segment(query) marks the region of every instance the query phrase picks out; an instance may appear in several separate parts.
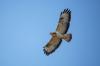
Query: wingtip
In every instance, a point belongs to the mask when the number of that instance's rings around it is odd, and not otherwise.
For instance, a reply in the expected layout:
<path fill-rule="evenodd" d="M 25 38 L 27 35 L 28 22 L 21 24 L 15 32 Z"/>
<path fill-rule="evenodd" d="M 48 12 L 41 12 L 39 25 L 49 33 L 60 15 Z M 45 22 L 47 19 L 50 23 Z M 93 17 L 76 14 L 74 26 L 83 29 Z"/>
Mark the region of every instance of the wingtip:
<path fill-rule="evenodd" d="M 66 13 L 71 14 L 71 10 L 68 8 L 66 9 L 65 10 L 64 8 L 63 13 Z"/>
<path fill-rule="evenodd" d="M 47 56 L 49 56 L 50 53 L 47 52 L 44 46 L 43 48 L 44 54 Z"/>

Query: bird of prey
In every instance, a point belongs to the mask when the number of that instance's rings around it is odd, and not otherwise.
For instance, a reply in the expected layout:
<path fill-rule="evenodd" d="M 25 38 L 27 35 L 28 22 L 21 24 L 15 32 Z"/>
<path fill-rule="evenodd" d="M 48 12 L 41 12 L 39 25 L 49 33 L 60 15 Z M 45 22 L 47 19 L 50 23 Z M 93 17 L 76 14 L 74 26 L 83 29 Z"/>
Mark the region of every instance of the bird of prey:
<path fill-rule="evenodd" d="M 71 12 L 70 9 L 65 9 L 61 12 L 58 24 L 55 32 L 51 32 L 50 34 L 52 37 L 50 40 L 43 48 L 44 53 L 48 56 L 49 55 L 55 51 L 60 45 L 62 41 L 62 39 L 63 39 L 68 42 L 71 41 L 72 37 L 72 34 L 71 33 L 67 33 L 68 29 L 70 25 L 71 16 Z"/>

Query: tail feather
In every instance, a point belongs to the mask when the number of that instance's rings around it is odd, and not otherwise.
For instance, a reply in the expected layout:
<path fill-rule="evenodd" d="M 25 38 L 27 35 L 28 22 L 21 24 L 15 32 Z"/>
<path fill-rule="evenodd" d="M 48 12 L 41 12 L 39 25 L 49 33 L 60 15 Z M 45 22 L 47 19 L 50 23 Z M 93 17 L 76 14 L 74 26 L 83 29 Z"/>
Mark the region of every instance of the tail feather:
<path fill-rule="evenodd" d="M 72 34 L 64 34 L 63 39 L 68 42 L 70 42 L 72 38 Z"/>

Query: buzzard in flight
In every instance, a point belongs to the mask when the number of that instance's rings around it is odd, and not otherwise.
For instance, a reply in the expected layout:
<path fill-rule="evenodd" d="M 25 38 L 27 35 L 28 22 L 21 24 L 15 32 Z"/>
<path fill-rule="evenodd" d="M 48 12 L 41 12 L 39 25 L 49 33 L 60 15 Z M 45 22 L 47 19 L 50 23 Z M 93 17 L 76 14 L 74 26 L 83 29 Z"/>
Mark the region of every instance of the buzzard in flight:
<path fill-rule="evenodd" d="M 48 43 L 43 47 L 43 50 L 44 52 L 47 56 L 55 51 L 60 45 L 62 41 L 62 39 L 63 39 L 68 42 L 71 41 L 72 37 L 72 34 L 71 33 L 67 33 L 68 29 L 70 25 L 71 16 L 71 12 L 70 9 L 65 9 L 61 12 L 58 24 L 55 32 L 52 32 L 50 33 L 52 37 Z"/>

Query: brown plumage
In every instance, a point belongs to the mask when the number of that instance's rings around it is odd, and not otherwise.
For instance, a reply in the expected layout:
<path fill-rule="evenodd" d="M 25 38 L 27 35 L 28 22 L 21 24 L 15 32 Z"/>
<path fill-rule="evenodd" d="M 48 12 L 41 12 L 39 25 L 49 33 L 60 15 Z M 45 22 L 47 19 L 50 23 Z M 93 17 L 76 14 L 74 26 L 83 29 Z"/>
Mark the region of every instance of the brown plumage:
<path fill-rule="evenodd" d="M 59 20 L 58 25 L 56 29 L 56 32 L 49 33 L 53 36 L 52 37 L 48 43 L 43 47 L 44 49 L 43 50 L 46 55 L 48 55 L 55 51 L 59 46 L 61 44 L 62 40 L 63 39 L 67 41 L 68 43 L 72 38 L 72 34 L 66 34 L 68 30 L 70 24 L 71 16 L 71 11 L 69 9 L 65 9 L 63 10 L 65 11 L 61 12 Z"/>

